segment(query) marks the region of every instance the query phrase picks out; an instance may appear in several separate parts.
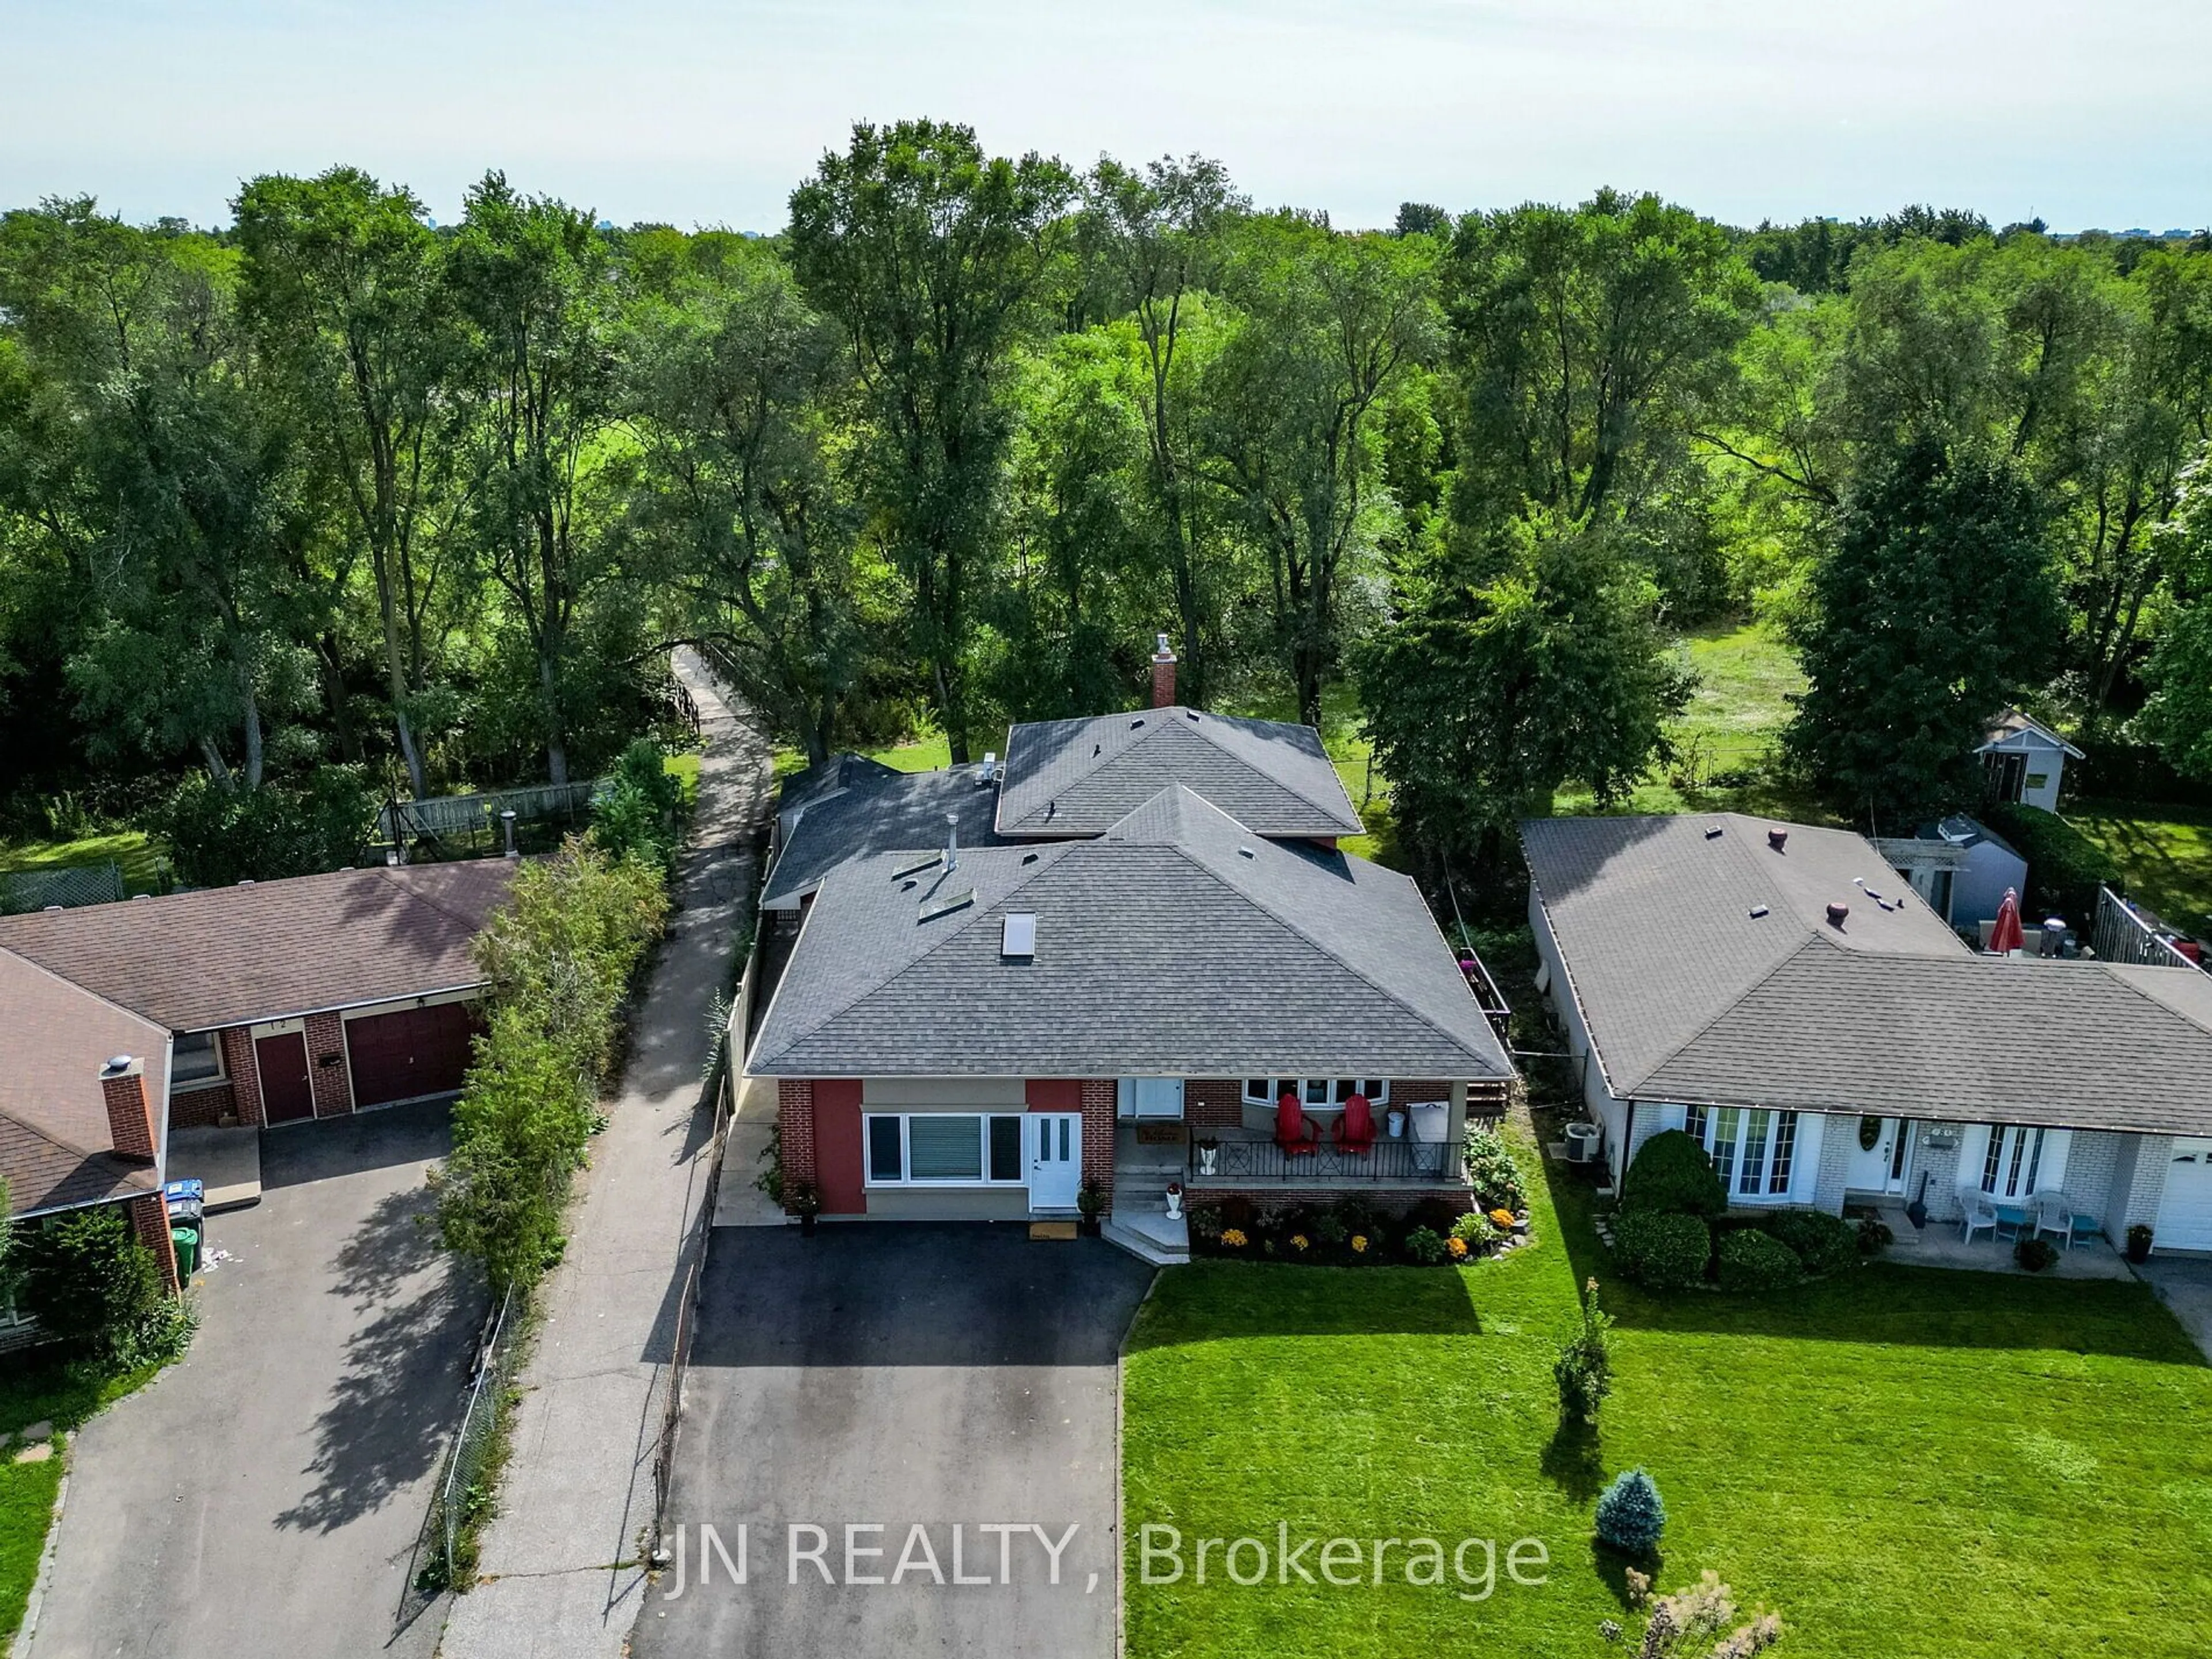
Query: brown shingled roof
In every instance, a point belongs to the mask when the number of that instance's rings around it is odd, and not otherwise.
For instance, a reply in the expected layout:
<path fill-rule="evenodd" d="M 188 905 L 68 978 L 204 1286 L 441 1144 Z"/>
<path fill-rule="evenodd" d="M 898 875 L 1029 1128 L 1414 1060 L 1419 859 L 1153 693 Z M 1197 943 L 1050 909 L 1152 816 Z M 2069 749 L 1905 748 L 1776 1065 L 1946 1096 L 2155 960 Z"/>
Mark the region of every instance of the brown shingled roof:
<path fill-rule="evenodd" d="M 171 1042 L 167 1030 L 3 950 L 0 950 L 0 1176 L 8 1182 L 11 1207 L 18 1217 L 155 1191 L 159 1183 L 155 1165 L 116 1158 L 99 1073 L 106 1059 L 125 1054 L 144 1060 L 144 1081 L 159 1132 L 168 1081 Z"/>
<path fill-rule="evenodd" d="M 0 919 L 0 946 L 175 1032 L 196 1031 L 473 986 L 482 980 L 470 953 L 470 943 L 507 892 L 516 866 L 506 860 L 338 872 Z"/>

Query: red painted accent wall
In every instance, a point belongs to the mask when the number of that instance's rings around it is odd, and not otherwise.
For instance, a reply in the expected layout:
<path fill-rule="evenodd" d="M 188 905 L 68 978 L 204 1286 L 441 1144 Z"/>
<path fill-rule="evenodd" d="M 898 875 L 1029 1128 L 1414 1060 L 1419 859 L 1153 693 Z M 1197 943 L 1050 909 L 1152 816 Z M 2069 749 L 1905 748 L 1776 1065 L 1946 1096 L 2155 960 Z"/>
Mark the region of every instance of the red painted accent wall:
<path fill-rule="evenodd" d="M 1083 1108 L 1083 1082 L 1079 1079 L 1030 1079 L 1025 1081 L 1025 1099 L 1028 1110 L 1038 1112 L 1080 1112 Z"/>
<path fill-rule="evenodd" d="M 848 1215 L 866 1213 L 861 1112 L 861 1084 L 856 1079 L 817 1079 L 813 1082 L 814 1156 L 823 1214 Z"/>

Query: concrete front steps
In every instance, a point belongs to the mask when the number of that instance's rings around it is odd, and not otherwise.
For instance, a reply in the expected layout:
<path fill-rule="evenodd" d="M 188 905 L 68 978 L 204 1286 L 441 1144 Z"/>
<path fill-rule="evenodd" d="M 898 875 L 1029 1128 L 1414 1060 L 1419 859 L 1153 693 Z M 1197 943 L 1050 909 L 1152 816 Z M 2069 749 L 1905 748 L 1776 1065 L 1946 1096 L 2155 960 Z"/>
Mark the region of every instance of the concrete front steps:
<path fill-rule="evenodd" d="M 1171 1219 L 1165 1215 L 1164 1204 L 1156 1199 L 1150 1203 L 1124 1206 L 1117 1204 L 1102 1226 L 1102 1236 L 1108 1241 L 1155 1266 L 1180 1265 L 1190 1260 L 1187 1220 L 1182 1218 Z"/>

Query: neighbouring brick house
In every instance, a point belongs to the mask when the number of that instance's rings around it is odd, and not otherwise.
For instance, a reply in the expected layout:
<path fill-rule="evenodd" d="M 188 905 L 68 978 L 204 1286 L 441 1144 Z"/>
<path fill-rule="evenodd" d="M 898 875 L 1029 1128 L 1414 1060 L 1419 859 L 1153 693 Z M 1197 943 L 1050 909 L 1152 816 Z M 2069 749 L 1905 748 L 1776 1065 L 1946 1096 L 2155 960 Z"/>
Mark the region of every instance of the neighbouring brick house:
<path fill-rule="evenodd" d="M 1540 980 L 1581 1073 L 1584 1098 L 1616 1178 L 1653 1133 L 1684 1129 L 1708 1149 L 1736 1206 L 1820 1208 L 1921 1200 L 1937 1223 L 1984 1214 L 1992 1228 L 2031 1225 L 2039 1194 L 2118 1247 L 2131 1224 L 2153 1224 L 2160 1250 L 2212 1250 L 2212 977 L 2190 966 L 1975 954 L 1863 837 L 1844 831 L 1717 815 L 1538 820 L 1522 826 Z"/>
<path fill-rule="evenodd" d="M 844 763 L 829 790 L 801 775 L 768 890 L 797 908 L 800 931 L 746 1059 L 748 1074 L 777 1080 L 784 1177 L 814 1186 L 825 1217 L 1007 1219 L 1071 1214 L 1087 1182 L 1111 1206 L 1110 1234 L 1180 1255 L 1182 1229 L 1163 1227 L 1168 1182 L 1182 1182 L 1194 1205 L 1233 1193 L 1282 1204 L 1353 1189 L 1402 1205 L 1431 1193 L 1465 1198 L 1462 1131 L 1470 1110 L 1496 1115 L 1511 1065 L 1419 892 L 1406 877 L 1335 848 L 1361 822 L 1310 728 L 1221 718 L 1172 706 L 1171 671 L 1154 709 L 1012 730 L 1005 769 L 954 769 L 912 783 Z M 1297 1094 L 1321 1133 L 1316 1152 L 1289 1154 L 1273 1139 L 1277 1099 Z M 1352 1094 L 1366 1096 L 1382 1129 L 1367 1152 L 1341 1151 L 1329 1133 Z M 975 793 L 993 809 L 955 811 L 953 829 L 988 820 L 993 833 L 951 842 L 939 810 L 948 790 Z M 918 819 L 914 799 L 939 815 L 935 837 L 886 840 Z"/>
<path fill-rule="evenodd" d="M 159 1194 L 170 1133 L 176 1127 L 228 1123 L 276 1127 L 454 1091 L 463 1079 L 481 982 L 469 946 L 513 880 L 513 863 L 493 861 L 343 872 L 0 919 L 0 1163 L 19 1218 L 92 1203 L 122 1201 L 174 1276 Z"/>

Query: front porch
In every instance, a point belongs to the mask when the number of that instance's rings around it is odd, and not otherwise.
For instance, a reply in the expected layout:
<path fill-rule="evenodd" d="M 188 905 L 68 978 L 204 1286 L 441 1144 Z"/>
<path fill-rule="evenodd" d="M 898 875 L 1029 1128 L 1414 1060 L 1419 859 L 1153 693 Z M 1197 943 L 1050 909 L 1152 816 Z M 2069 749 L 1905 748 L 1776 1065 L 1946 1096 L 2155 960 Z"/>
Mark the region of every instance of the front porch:
<path fill-rule="evenodd" d="M 1978 1231 L 1970 1242 L 1963 1237 L 1960 1222 L 1931 1219 L 1922 1228 L 1914 1228 L 1900 1200 L 1850 1194 L 1844 1213 L 1853 1218 L 1869 1210 L 1891 1230 L 1894 1242 L 1882 1253 L 1884 1261 L 1906 1265 L 1969 1271 L 2027 1274 L 2015 1261 L 2013 1251 L 2021 1234 L 2008 1228 L 2008 1236 L 1993 1237 L 1987 1230 Z M 2055 1264 L 2037 1277 L 2118 1280 L 2131 1278 L 2131 1271 L 2122 1255 L 2103 1237 L 2081 1237 L 2069 1249 L 2055 1236 L 2050 1241 L 2057 1252 Z M 2027 1224 L 2029 1235 L 2033 1231 L 2032 1220 Z"/>
<path fill-rule="evenodd" d="M 1179 1181 L 1188 1192 L 1261 1187 L 1324 1190 L 1457 1186 L 1465 1181 L 1462 1150 L 1445 1140 L 1443 1111 L 1416 1117 L 1401 1137 L 1379 1136 L 1364 1153 L 1343 1151 L 1325 1133 L 1311 1153 L 1290 1153 L 1275 1142 L 1272 1131 L 1250 1126 L 1194 1126 L 1176 1121 L 1122 1120 L 1117 1122 L 1115 1171 L 1116 1191 L 1164 1195 L 1168 1182 Z"/>

